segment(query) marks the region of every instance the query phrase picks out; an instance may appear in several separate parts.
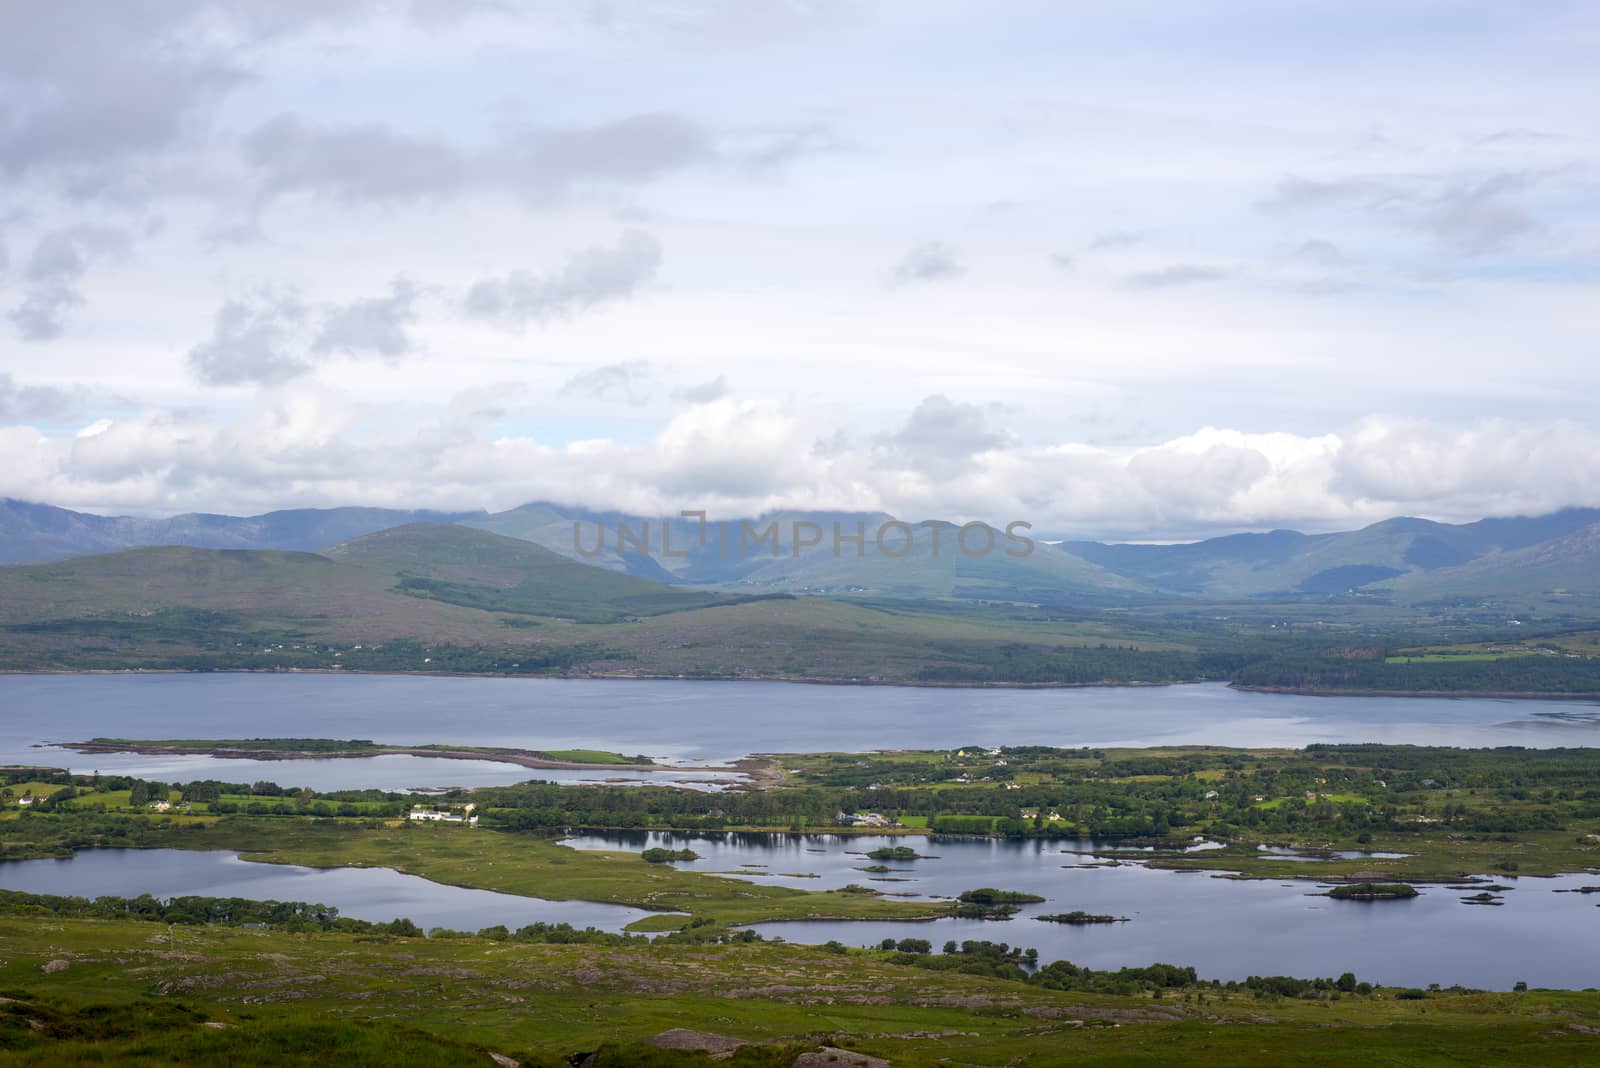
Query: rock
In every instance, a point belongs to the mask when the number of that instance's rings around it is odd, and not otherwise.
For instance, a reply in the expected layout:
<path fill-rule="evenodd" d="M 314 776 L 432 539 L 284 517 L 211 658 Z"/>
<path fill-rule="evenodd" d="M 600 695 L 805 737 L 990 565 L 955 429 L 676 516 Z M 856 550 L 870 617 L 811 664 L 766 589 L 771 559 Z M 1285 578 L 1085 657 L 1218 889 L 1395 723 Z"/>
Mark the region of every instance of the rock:
<path fill-rule="evenodd" d="M 70 966 L 70 962 L 58 959 L 52 960 L 40 966 L 40 969 L 43 974 L 54 974 L 67 970 Z"/>
<path fill-rule="evenodd" d="M 892 1068 L 890 1061 L 862 1053 L 824 1046 L 817 1050 L 801 1054 L 793 1063 L 792 1068 Z"/>
<path fill-rule="evenodd" d="M 661 1033 L 647 1040 L 649 1044 L 666 1049 L 689 1050 L 711 1053 L 729 1053 L 749 1043 L 744 1040 L 709 1032 L 675 1028 Z"/>
<path fill-rule="evenodd" d="M 509 1056 L 491 1051 L 488 1054 L 489 1058 L 502 1068 L 521 1068 L 521 1062 Z"/>

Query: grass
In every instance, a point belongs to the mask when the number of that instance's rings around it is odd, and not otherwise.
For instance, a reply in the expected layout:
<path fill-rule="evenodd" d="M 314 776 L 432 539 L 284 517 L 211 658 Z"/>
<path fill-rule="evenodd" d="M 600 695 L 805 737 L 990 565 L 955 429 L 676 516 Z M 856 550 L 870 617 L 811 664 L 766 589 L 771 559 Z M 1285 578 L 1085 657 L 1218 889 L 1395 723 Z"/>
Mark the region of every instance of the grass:
<path fill-rule="evenodd" d="M 1252 847 L 1245 851 L 1223 850 L 1207 851 L 1151 860 L 1150 866 L 1235 872 L 1254 878 L 1344 879 L 1361 872 L 1383 872 L 1387 880 L 1418 883 L 1459 881 L 1463 876 L 1505 874 L 1544 876 L 1583 871 L 1600 863 L 1600 844 L 1568 831 L 1523 831 L 1514 836 L 1466 836 L 1441 830 L 1433 834 L 1374 834 L 1369 842 L 1319 841 L 1309 847 L 1409 854 L 1393 858 L 1338 858 L 1288 863 L 1257 853 Z"/>
<path fill-rule="evenodd" d="M 1500 660 L 1539 654 L 1532 650 L 1517 650 L 1515 651 L 1467 653 L 1430 652 L 1414 654 L 1405 653 L 1386 657 L 1384 662 L 1394 664 L 1421 663 L 1451 663 Z"/>
<path fill-rule="evenodd" d="M 937 605 L 873 607 L 812 597 L 758 600 L 668 587 L 572 562 L 533 545 L 462 528 L 404 527 L 347 544 L 334 559 L 310 553 L 151 548 L 0 569 L 0 666 L 25 670 L 178 669 L 299 669 L 669 676 L 912 682 L 930 680 L 1081 682 L 1130 679 L 1168 681 L 1195 677 L 1191 646 L 1108 622 L 1017 620 L 937 611 Z"/>
<path fill-rule="evenodd" d="M 0 916 L 0 988 L 9 997 L 0 1020 L 9 1062 L 25 1064 L 486 1064 L 491 1051 L 540 1067 L 611 1042 L 612 1058 L 598 1065 L 649 1065 L 653 1055 L 632 1045 L 675 1026 L 711 1031 L 758 1043 L 728 1065 L 791 1065 L 797 1052 L 825 1041 L 889 1059 L 899 1068 L 942 1063 L 1046 1066 L 1092 1064 L 1281 1065 L 1584 1065 L 1600 1059 L 1600 995 L 1590 992 L 1434 995 L 1399 1001 L 1392 991 L 1335 1000 L 1259 999 L 1241 993 L 1205 992 L 1203 1001 L 1065 993 L 973 975 L 906 968 L 875 952 L 835 953 L 784 944 L 604 947 L 298 934 L 225 928 L 157 929 L 137 922 Z M 656 1065 L 706 1064 L 674 1054 Z M 48 960 L 68 965 L 46 975 Z"/>
<path fill-rule="evenodd" d="M 660 865 L 645 864 L 632 852 L 575 850 L 546 838 L 481 829 L 401 825 L 368 828 L 332 821 L 258 821 L 229 819 L 178 829 L 159 844 L 192 849 L 237 849 L 251 860 L 316 867 L 386 867 L 451 885 L 557 900 L 582 900 L 689 914 L 722 925 L 741 925 L 780 920 L 835 919 L 923 919 L 943 914 L 944 906 L 828 891 L 807 891 L 777 886 L 754 886 L 742 881 Z"/>
<path fill-rule="evenodd" d="M 635 765 L 652 763 L 649 758 L 640 756 L 631 757 L 612 752 L 589 749 L 570 749 L 568 750 L 543 750 L 543 755 L 553 760 L 566 762 L 609 765 Z"/>

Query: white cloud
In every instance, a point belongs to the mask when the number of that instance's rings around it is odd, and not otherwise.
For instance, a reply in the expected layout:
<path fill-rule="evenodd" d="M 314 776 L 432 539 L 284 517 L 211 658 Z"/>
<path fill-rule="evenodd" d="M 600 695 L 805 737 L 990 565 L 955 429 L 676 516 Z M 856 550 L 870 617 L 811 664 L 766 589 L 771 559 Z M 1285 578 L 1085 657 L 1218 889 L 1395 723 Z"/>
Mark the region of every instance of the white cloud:
<path fill-rule="evenodd" d="M 888 277 L 889 285 L 900 286 L 957 278 L 965 272 L 965 267 L 960 263 L 954 250 L 939 242 L 924 242 L 913 247 L 891 270 Z"/>
<path fill-rule="evenodd" d="M 646 441 L 629 443 L 598 436 L 557 445 L 497 429 L 517 389 L 470 392 L 403 429 L 374 421 L 378 409 L 357 409 L 322 388 L 266 391 L 238 420 L 222 421 L 192 412 L 146 412 L 97 424 L 92 436 L 49 436 L 23 426 L 0 431 L 0 446 L 16 461 L 0 472 L 0 494 L 95 509 L 250 511 L 285 505 L 375 504 L 446 508 L 506 508 L 538 497 L 657 515 L 695 507 L 730 516 L 778 508 L 882 509 L 912 517 L 1028 519 L 1040 530 L 1096 537 L 1190 537 L 1237 529 L 1339 529 L 1405 513 L 1459 521 L 1487 514 L 1529 514 L 1577 504 L 1600 505 L 1600 436 L 1570 424 L 1537 427 L 1492 421 L 1465 428 L 1373 416 L 1338 434 L 1305 436 L 1211 428 L 1145 447 L 1107 448 L 1066 441 L 1029 446 L 994 431 L 976 409 L 930 397 L 883 449 L 814 450 L 811 427 L 783 408 L 723 398 L 683 409 Z M 930 460 L 924 448 L 945 445 L 915 433 L 936 423 L 957 430 L 955 456 Z"/>
<path fill-rule="evenodd" d="M 661 263 L 661 244 L 649 233 L 631 229 L 622 234 L 614 247 L 595 246 L 573 254 L 559 270 L 542 276 L 519 270 L 500 278 L 480 279 L 466 292 L 465 309 L 468 315 L 514 330 L 521 330 L 531 321 L 539 322 L 574 316 L 602 304 L 631 296 L 654 277 Z"/>
<path fill-rule="evenodd" d="M 1600 250 L 1600 143 L 1590 113 L 1599 14 L 1575 4 L 1488 12 L 1402 4 L 1379 50 L 1359 9 L 1170 5 L 1135 19 L 1115 5 L 1019 4 L 999 21 L 968 5 L 681 0 L 442 3 L 438 0 L 134 0 L 0 4 L 0 328 L 0 470 L 14 490 L 67 503 L 150 511 L 366 501 L 474 505 L 542 496 L 641 508 L 706 494 L 742 511 L 770 502 L 890 508 L 926 515 L 1023 512 L 1067 529 L 1157 537 L 1243 525 L 1341 525 L 1401 510 L 1453 516 L 1592 502 Z M 79 452 L 60 438 L 67 423 L 105 427 Z"/>
<path fill-rule="evenodd" d="M 562 395 L 584 396 L 595 399 L 617 398 L 632 404 L 642 404 L 648 398 L 642 391 L 643 384 L 650 374 L 651 369 L 648 361 L 626 361 L 602 366 L 574 374 L 561 388 Z"/>

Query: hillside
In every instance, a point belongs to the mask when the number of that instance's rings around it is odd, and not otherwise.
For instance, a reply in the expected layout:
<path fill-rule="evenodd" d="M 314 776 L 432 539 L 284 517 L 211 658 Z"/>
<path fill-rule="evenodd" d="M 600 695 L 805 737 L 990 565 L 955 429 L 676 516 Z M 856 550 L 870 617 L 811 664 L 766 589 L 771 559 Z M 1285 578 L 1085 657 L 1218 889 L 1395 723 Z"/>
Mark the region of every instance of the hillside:
<path fill-rule="evenodd" d="M 736 597 L 671 587 L 578 564 L 525 542 L 457 527 L 413 525 L 339 544 L 321 554 L 163 547 L 75 558 L 53 564 L 0 567 L 0 669 L 110 669 L 117 668 L 414 670 L 891 681 L 1043 682 L 1166 681 L 1195 677 L 1196 665 L 1187 649 L 1088 625 L 1048 625 L 966 620 L 810 598 Z"/>
<path fill-rule="evenodd" d="M 459 526 L 435 524 L 410 524 L 371 534 L 322 550 L 324 557 L 395 577 L 397 593 L 491 611 L 599 623 L 703 607 L 735 600 L 715 593 L 675 589 L 647 579 L 583 564 L 529 542 Z"/>
<path fill-rule="evenodd" d="M 1570 534 L 1600 520 L 1600 509 L 1570 509 L 1544 516 L 1487 519 L 1459 526 L 1406 517 L 1386 520 L 1355 531 L 1310 535 L 1288 530 L 1227 536 L 1174 546 L 1067 542 L 1062 547 L 1117 574 L 1181 595 L 1214 599 L 1334 596 L 1387 580 L 1459 566 L 1493 554 L 1512 552 Z"/>
<path fill-rule="evenodd" d="M 1564 536 L 1516 550 L 1488 555 L 1460 566 L 1404 576 L 1391 583 L 1397 600 L 1412 604 L 1454 600 L 1492 600 L 1520 607 L 1560 606 L 1569 610 L 1600 609 L 1600 523 L 1594 523 Z"/>
<path fill-rule="evenodd" d="M 282 510 L 249 517 L 192 513 L 161 519 L 133 517 L 106 517 L 8 498 L 0 500 L 0 564 L 43 562 L 74 556 L 162 545 L 178 545 L 206 548 L 310 550 L 386 528 L 419 521 L 450 522 L 471 517 L 471 513 L 443 513 L 357 507 Z"/>
<path fill-rule="evenodd" d="M 142 545 L 173 544 L 215 548 L 319 550 L 396 576 L 407 594 L 493 610 L 597 622 L 715 603 L 720 595 L 814 594 L 871 600 L 937 600 L 962 604 L 1011 602 L 1073 612 L 1143 602 L 1385 600 L 1471 599 L 1478 578 L 1488 584 L 1476 594 L 1498 597 L 1519 589 L 1518 581 L 1496 573 L 1520 559 L 1512 555 L 1562 540 L 1600 521 L 1600 509 L 1569 509 L 1544 516 L 1493 518 L 1457 525 L 1401 516 L 1352 531 L 1310 534 L 1289 530 L 1229 535 L 1186 544 L 1111 544 L 1089 541 L 1048 542 L 1036 535 L 1033 553 L 1013 558 L 1004 550 L 1017 546 L 997 530 L 994 550 L 975 559 L 956 550 L 951 528 L 940 534 L 938 552 L 929 522 L 914 523 L 916 542 L 903 554 L 898 528 L 887 529 L 883 548 L 872 534 L 895 518 L 884 513 L 784 512 L 699 526 L 695 520 L 650 518 L 537 502 L 498 513 L 438 514 L 363 508 L 280 511 L 253 517 L 188 515 L 162 520 L 93 516 L 23 501 L 0 501 L 0 562 L 30 562 Z M 425 567 L 395 544 L 357 542 L 380 531 L 421 526 L 434 529 Z M 451 543 L 440 530 L 473 531 L 495 541 Z M 860 550 L 848 539 L 834 546 L 835 523 L 846 539 L 862 528 L 868 533 Z M 1559 565 L 1548 575 L 1550 589 L 1582 586 L 1561 580 Z M 603 583 L 599 572 L 648 584 Z M 581 575 L 581 597 L 564 589 Z M 619 551 L 619 526 L 633 538 Z M 562 572 L 562 560 L 582 570 Z"/>

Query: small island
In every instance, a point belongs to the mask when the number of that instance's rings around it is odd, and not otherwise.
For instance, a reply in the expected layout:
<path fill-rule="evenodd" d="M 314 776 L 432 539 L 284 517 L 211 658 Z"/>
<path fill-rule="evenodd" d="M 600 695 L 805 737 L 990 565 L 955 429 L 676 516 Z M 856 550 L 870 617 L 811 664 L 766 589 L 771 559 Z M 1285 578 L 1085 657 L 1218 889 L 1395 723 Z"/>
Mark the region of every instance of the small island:
<path fill-rule="evenodd" d="M 1080 910 L 1065 913 L 1040 915 L 1033 918 L 1041 921 L 1071 925 L 1110 924 L 1130 921 L 1128 917 L 1120 917 L 1107 914 L 1093 914 Z"/>
<path fill-rule="evenodd" d="M 1324 896 L 1337 899 L 1366 901 L 1407 899 L 1418 896 L 1418 891 L 1408 883 L 1356 883 L 1333 887 Z"/>
<path fill-rule="evenodd" d="M 1018 905 L 1042 902 L 1046 899 L 1041 896 L 1025 892 L 1001 890 L 993 888 L 979 888 L 961 893 L 952 905 L 952 913 L 955 917 L 996 920 L 1009 919 L 1019 911 Z"/>
<path fill-rule="evenodd" d="M 920 854 L 913 848 L 906 846 L 894 846 L 875 849 L 866 853 L 867 857 L 876 860 L 905 860 L 930 859 L 924 855 Z"/>
<path fill-rule="evenodd" d="M 660 847 L 653 847 L 642 850 L 641 859 L 648 863 L 658 864 L 676 861 L 692 861 L 701 859 L 699 854 L 688 848 L 674 850 Z M 763 872 L 753 872 L 747 874 L 767 874 Z"/>
<path fill-rule="evenodd" d="M 60 747 L 82 753 L 133 753 L 147 755 L 203 755 L 225 758 L 270 761 L 308 759 L 366 758 L 387 755 L 402 755 L 509 763 L 539 769 L 605 770 L 626 767 L 642 770 L 665 770 L 646 755 L 633 756 L 586 749 L 538 751 L 512 748 L 444 745 L 440 744 L 410 745 L 381 744 L 367 739 L 278 738 L 142 740 L 98 737 L 85 742 L 61 743 Z"/>

